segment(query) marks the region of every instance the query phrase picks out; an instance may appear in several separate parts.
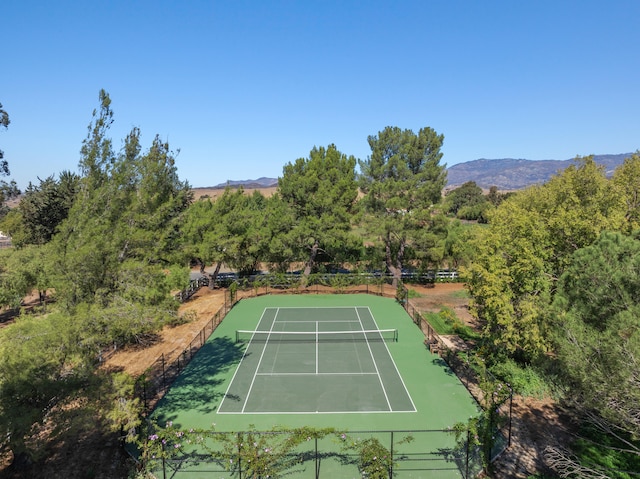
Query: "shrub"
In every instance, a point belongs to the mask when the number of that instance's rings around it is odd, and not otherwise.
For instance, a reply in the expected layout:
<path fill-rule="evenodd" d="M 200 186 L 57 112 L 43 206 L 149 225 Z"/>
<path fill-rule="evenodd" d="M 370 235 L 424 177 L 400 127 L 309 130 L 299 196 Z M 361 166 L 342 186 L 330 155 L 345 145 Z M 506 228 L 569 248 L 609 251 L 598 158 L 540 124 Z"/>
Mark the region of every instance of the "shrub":
<path fill-rule="evenodd" d="M 493 365 L 490 369 L 491 373 L 511 386 L 515 393 L 525 396 L 540 398 L 550 395 L 550 388 L 542 375 L 533 367 L 529 365 L 524 366 L 520 365 L 511 359 L 507 359 L 504 361 Z"/>

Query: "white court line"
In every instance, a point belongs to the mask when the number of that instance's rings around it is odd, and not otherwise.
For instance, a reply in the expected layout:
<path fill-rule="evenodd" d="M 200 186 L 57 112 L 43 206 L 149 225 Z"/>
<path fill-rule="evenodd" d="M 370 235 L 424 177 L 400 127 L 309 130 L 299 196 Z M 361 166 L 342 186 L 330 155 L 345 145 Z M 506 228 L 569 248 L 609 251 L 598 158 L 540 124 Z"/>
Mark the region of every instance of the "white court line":
<path fill-rule="evenodd" d="M 315 320 L 315 322 L 328 323 L 358 323 L 358 320 L 325 320 L 319 321 Z M 278 322 L 279 324 L 286 323 L 302 323 L 307 324 L 312 322 L 313 321 L 295 320 L 279 320 Z"/>
<path fill-rule="evenodd" d="M 344 376 L 356 376 L 373 375 L 377 375 L 377 373 L 373 372 L 368 373 L 364 372 L 343 372 L 321 373 L 312 373 L 296 372 L 291 373 L 257 373 L 256 376 L 275 376 L 273 377 L 282 376 Z"/>
<path fill-rule="evenodd" d="M 292 309 L 352 309 L 356 308 L 361 307 L 365 308 L 367 306 L 312 306 L 308 307 L 284 306 L 279 307 L 268 307 L 264 309 L 277 309 L 281 310 Z"/>
<path fill-rule="evenodd" d="M 316 376 L 318 373 L 319 355 L 318 350 L 319 346 L 318 329 L 318 321 L 315 322 L 316 330 L 316 334 L 315 355 L 315 370 Z"/>
<path fill-rule="evenodd" d="M 242 413 L 244 413 L 245 408 L 251 393 L 255 380 L 266 350 L 269 340 L 269 335 L 264 344 L 262 352 L 260 357 L 253 377 L 242 408 Z M 275 326 L 277 316 L 279 312 L 279 308 L 277 308 L 269 333 L 270 335 L 273 330 L 274 324 Z"/>
<path fill-rule="evenodd" d="M 365 341 L 369 350 L 380 384 L 388 406 L 389 411 L 393 411 L 385 388 L 381 378 L 379 372 L 376 361 L 371 349 L 370 345 L 365 333 Z M 356 313 L 360 322 L 361 330 L 366 331 L 363 325 L 359 313 L 356 307 Z"/>
<path fill-rule="evenodd" d="M 389 350 L 387 343 L 383 341 L 385 347 L 393 365 L 399 378 L 404 388 L 406 393 L 409 398 L 413 408 L 415 412 L 417 409 L 402 377 L 399 371 L 392 354 Z M 375 317 L 368 306 L 362 308 L 367 309 L 374 323 L 376 329 L 379 329 Z M 357 313 L 357 308 L 356 311 Z"/>
<path fill-rule="evenodd" d="M 233 383 L 243 361 L 249 349 L 250 341 L 243 353 L 242 357 L 235 370 L 231 380 L 229 383 L 220 403 L 216 411 L 220 413 L 219 411 Z M 267 308 L 265 308 L 258 323 L 259 325 L 262 320 L 266 312 Z"/>
<path fill-rule="evenodd" d="M 237 412 L 221 412 L 218 414 L 232 414 L 255 415 L 271 415 L 275 414 L 282 415 L 298 415 L 321 414 L 329 415 L 336 414 L 376 414 L 380 413 L 385 414 L 393 413 L 396 414 L 409 413 L 413 414 L 416 411 L 398 411 L 378 410 L 356 411 L 314 411 L 311 410 L 307 411 L 268 411 L 246 412 L 239 413 Z"/>

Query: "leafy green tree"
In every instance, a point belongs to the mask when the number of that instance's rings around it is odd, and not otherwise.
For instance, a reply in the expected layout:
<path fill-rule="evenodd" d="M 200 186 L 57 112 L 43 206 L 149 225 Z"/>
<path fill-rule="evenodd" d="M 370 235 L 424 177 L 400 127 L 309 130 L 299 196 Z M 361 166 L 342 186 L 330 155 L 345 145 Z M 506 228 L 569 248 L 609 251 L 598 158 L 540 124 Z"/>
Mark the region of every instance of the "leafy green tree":
<path fill-rule="evenodd" d="M 288 240 L 298 259 L 305 262 L 304 276 L 308 276 L 316 266 L 320 255 L 330 262 L 338 263 L 349 258 L 354 250 L 359 248 L 358 241 L 351 233 L 351 222 L 356 211 L 357 189 L 355 178 L 356 159 L 340 152 L 334 144 L 327 147 L 313 147 L 308 158 L 300 158 L 284 167 L 282 176 L 278 182 L 278 194 L 292 211 L 294 216 L 294 224 L 288 235 Z"/>
<path fill-rule="evenodd" d="M 366 161 L 360 161 L 360 187 L 365 195 L 362 201 L 370 233 L 375 235 L 381 243 L 384 251 L 386 266 L 393 276 L 395 285 L 400 278 L 403 266 L 413 239 L 428 223 L 433 205 L 441 200 L 441 192 L 446 182 L 446 166 L 439 164 L 442 157 L 441 149 L 444 137 L 428 127 L 422 129 L 416 134 L 410 130 L 402 130 L 397 127 L 388 127 L 374 136 L 369 136 L 368 140 L 372 153 Z"/>
<path fill-rule="evenodd" d="M 629 158 L 626 158 L 623 164 L 614 171 L 613 180 L 614 185 L 621 197 L 621 200 L 624 204 L 625 211 L 624 216 L 626 223 L 625 231 L 629 233 L 634 231 L 640 228 L 640 154 L 636 153 Z"/>
<path fill-rule="evenodd" d="M 538 211 L 545 219 L 551 242 L 553 266 L 549 273 L 557 280 L 564 270 L 571 255 L 577 250 L 594 242 L 603 230 L 621 230 L 624 224 L 624 213 L 619 196 L 612 184 L 607 178 L 604 169 L 590 157 L 576 158 L 575 163 L 560 174 L 555 176 L 539 189 L 533 189 L 537 194 L 526 196 L 520 196 L 522 202 L 529 202 L 528 209 Z"/>
<path fill-rule="evenodd" d="M 66 219 L 60 226 L 54 242 L 57 263 L 55 288 L 61 304 L 71 312 L 82 303 L 107 308 L 122 303 L 122 299 L 133 298 L 140 304 L 153 309 L 152 316 L 164 309 L 169 320 L 176 308 L 169 305 L 168 290 L 173 279 L 165 272 L 171 265 L 182 261 L 176 252 L 180 233 L 179 226 L 181 216 L 191 200 L 190 185 L 179 180 L 175 165 L 175 158 L 168 145 L 156 136 L 151 146 L 143 155 L 139 140 L 140 131 L 135 127 L 125 139 L 122 151 L 117 156 L 111 149 L 111 140 L 106 137 L 112 116 L 109 95 L 100 91 L 101 110 L 94 113 L 87 138 L 84 142 L 80 164 L 83 175 L 76 199 Z M 187 281 L 186 269 L 183 281 Z"/>
<path fill-rule="evenodd" d="M 557 351 L 571 390 L 570 397 L 583 409 L 596 411 L 600 416 L 632 436 L 637 441 L 640 437 L 640 239 L 613 232 L 603 232 L 593 244 L 575 252 L 558 285 L 558 292 L 555 298 L 553 321 Z"/>
<path fill-rule="evenodd" d="M 494 356 L 499 357 L 506 354 L 530 359 L 544 352 L 547 348 L 544 331 L 541 307 L 549 301 L 548 295 L 551 287 L 550 277 L 545 270 L 550 253 L 548 247 L 550 242 L 545 225 L 545 219 L 535 212 L 528 211 L 518 202 L 507 200 L 490 217 L 490 227 L 479 231 L 473 238 L 470 244 L 476 252 L 470 265 L 463 270 L 463 276 L 472 297 L 471 307 L 474 314 L 485 323 L 484 336 L 486 345 Z"/>
<path fill-rule="evenodd" d="M 282 198 L 277 192 L 266 200 L 264 215 L 264 222 L 265 260 L 268 264 L 269 270 L 279 273 L 285 273 L 293 262 L 297 260 L 297 250 L 295 241 L 290 234 L 294 227 L 296 220 L 294 211 Z"/>
<path fill-rule="evenodd" d="M 458 214 L 462 211 L 469 210 L 477 211 L 481 213 L 486 206 L 487 200 L 483 193 L 482 189 L 473 181 L 469 181 L 458 187 L 448 192 L 445 197 L 444 206 L 445 211 L 459 217 Z M 474 218 L 465 217 L 462 219 L 478 219 L 479 215 Z"/>
<path fill-rule="evenodd" d="M 548 328 L 545 311 L 551 302 L 557 281 L 567 265 L 572 253 L 591 244 L 603 230 L 620 230 L 624 224 L 624 211 L 618 194 L 599 166 L 590 157 L 582 159 L 543 185 L 531 187 L 508 198 L 489 215 L 489 227 L 476 237 L 472 244 L 478 254 L 464 276 L 470 290 L 475 314 L 486 323 L 485 334 L 486 343 L 495 354 L 508 354 L 527 361 L 549 349 Z"/>
<path fill-rule="evenodd" d="M 81 389 L 88 370 L 87 358 L 77 354 L 68 317 L 61 315 L 51 315 L 46 318 L 24 318 L 9 326 L 0 330 L 0 429 L 7 444 L 14 456 L 12 467 L 19 469 L 30 464 L 37 451 L 30 447 L 27 441 L 34 424 L 41 424 L 54 406 L 62 402 L 74 392 Z"/>
<path fill-rule="evenodd" d="M 12 238 L 12 244 L 23 244 L 26 242 L 27 234 L 22 215 L 18 207 L 9 209 L 6 205 L 0 203 L 0 230 Z"/>
<path fill-rule="evenodd" d="M 8 183 L 4 180 L 0 180 L 0 218 L 4 216 L 8 213 L 8 208 L 3 204 L 6 200 L 17 197 L 20 193 L 16 183 L 12 181 Z M 7 160 L 4 159 L 4 153 L 0 148 L 0 177 L 4 176 L 8 176 L 10 172 Z M 3 108 L 0 102 L 0 129 L 2 128 L 7 129 L 10 122 L 9 115 Z"/>
<path fill-rule="evenodd" d="M 462 224 L 458 219 L 447 223 L 446 228 L 446 235 L 443 245 L 443 262 L 451 267 L 456 268 L 469 264 L 475 255 L 475 251 L 472 246 L 472 239 L 476 233 L 481 234 L 477 225 L 471 226 Z"/>
<path fill-rule="evenodd" d="M 205 199 L 193 203 L 186 212 L 184 223 L 181 228 L 184 235 L 183 249 L 188 257 L 201 263 L 203 270 L 205 264 L 216 264 L 211 284 L 212 288 L 222 265 L 225 264 L 241 272 L 254 272 L 264 253 L 266 236 L 263 230 L 265 204 L 266 200 L 263 195 L 257 192 L 250 196 L 241 188 L 235 190 L 228 187 L 216 201 Z"/>
<path fill-rule="evenodd" d="M 20 306 L 23 299 L 35 289 L 40 293 L 41 301 L 45 298 L 47 289 L 51 286 L 51 249 L 47 246 L 28 246 L 23 248 L 3 251 L 0 255 L 0 306 L 16 308 Z"/>
<path fill-rule="evenodd" d="M 18 207 L 23 224 L 16 237 L 12 237 L 14 245 L 18 247 L 28 244 L 44 244 L 50 241 L 60 223 L 66 218 L 75 198 L 79 185 L 79 177 L 71 172 L 65 171 L 59 175 L 58 181 L 52 176 L 40 181 L 40 185 L 36 186 L 30 183 L 25 192 Z"/>

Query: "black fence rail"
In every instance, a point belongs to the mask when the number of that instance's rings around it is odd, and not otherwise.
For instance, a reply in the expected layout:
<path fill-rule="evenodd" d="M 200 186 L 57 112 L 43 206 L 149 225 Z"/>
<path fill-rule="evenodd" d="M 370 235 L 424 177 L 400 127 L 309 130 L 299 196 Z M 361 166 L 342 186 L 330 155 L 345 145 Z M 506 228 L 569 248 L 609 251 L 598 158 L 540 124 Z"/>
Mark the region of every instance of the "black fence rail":
<path fill-rule="evenodd" d="M 202 276 L 198 278 L 190 280 L 188 287 L 178 293 L 174 296 L 180 303 L 184 302 L 191 298 L 198 290 L 204 286 L 209 286 L 209 278 L 206 276 Z"/>

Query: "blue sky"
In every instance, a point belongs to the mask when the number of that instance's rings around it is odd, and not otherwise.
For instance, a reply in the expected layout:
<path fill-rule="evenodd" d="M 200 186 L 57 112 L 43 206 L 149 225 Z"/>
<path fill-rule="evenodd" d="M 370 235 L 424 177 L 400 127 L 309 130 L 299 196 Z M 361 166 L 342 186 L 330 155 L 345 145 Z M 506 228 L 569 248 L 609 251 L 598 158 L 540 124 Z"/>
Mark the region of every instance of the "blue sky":
<path fill-rule="evenodd" d="M 110 133 L 117 149 L 131 127 L 141 127 L 145 149 L 157 133 L 180 153 L 176 160 L 180 177 L 197 188 L 235 180 L 280 176 L 284 165 L 308 154 L 312 147 L 334 143 L 342 152 L 365 160 L 370 153 L 367 138 L 390 125 L 417 131 L 426 125 L 445 135 L 443 164 L 451 165 L 480 158 L 570 159 L 578 155 L 633 152 L 640 148 L 640 30 L 636 26 L 640 13 L 640 1 L 541 0 L 295 1 L 162 1 L 59 1 L 3 0 L 0 4 L 0 29 L 4 41 L 0 61 L 0 101 L 10 116 L 10 129 L 0 131 L 0 144 L 19 188 L 65 170 L 78 172 L 79 151 L 102 87 L 110 94 L 116 121 Z"/>

